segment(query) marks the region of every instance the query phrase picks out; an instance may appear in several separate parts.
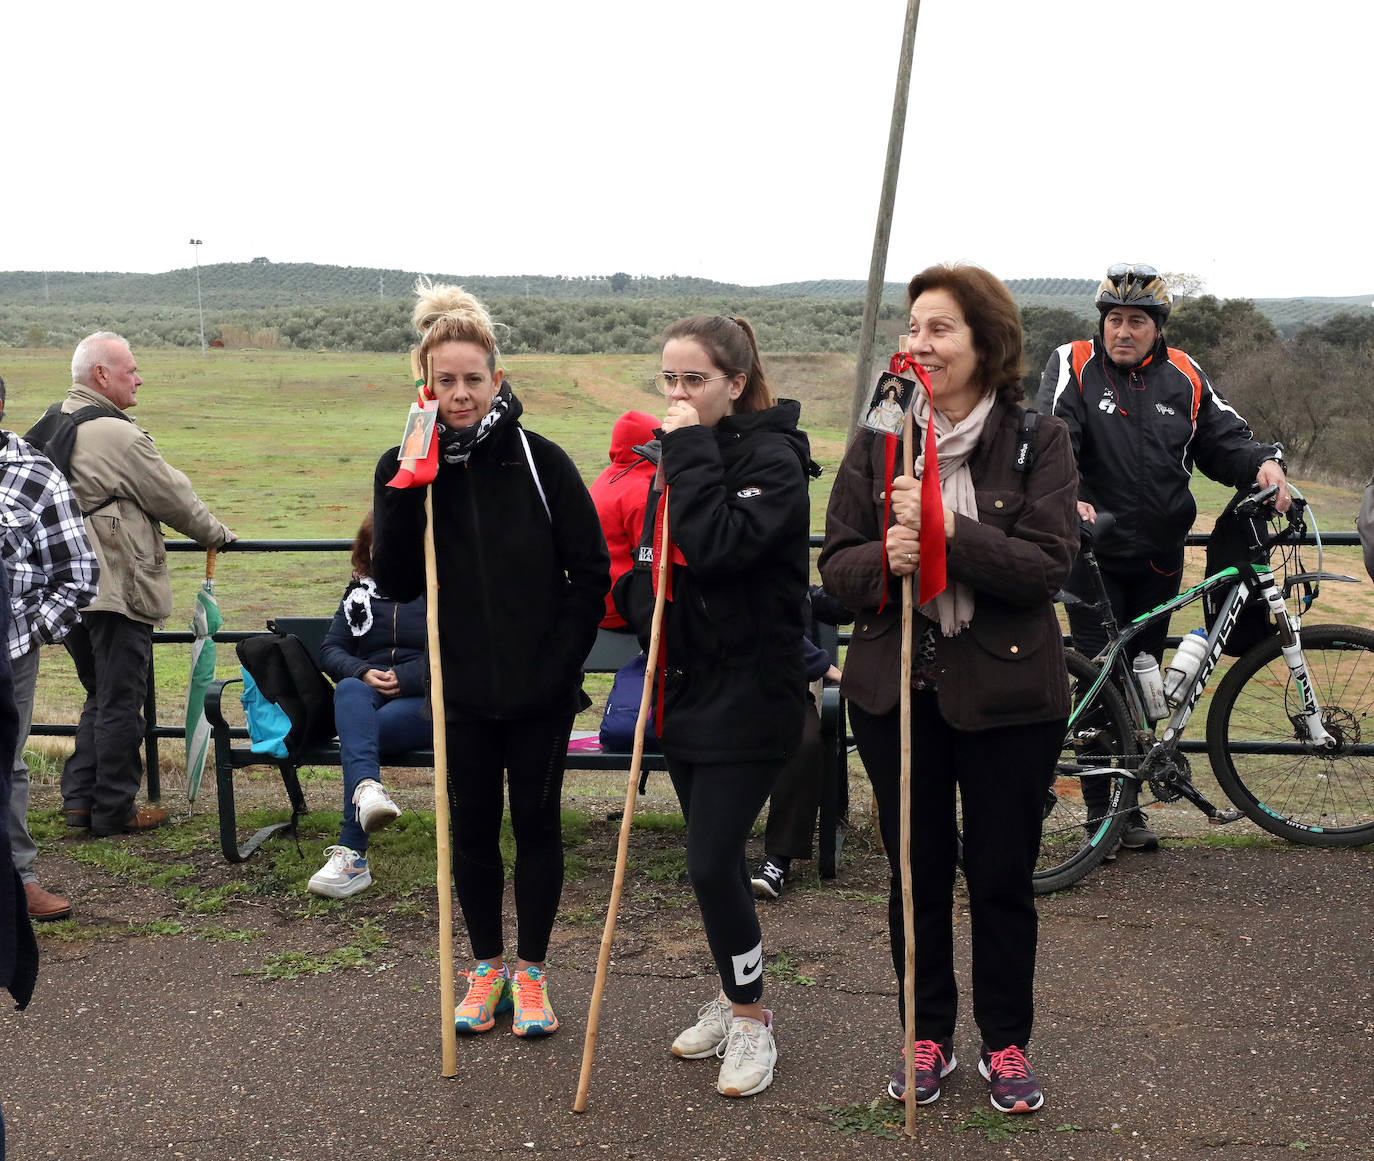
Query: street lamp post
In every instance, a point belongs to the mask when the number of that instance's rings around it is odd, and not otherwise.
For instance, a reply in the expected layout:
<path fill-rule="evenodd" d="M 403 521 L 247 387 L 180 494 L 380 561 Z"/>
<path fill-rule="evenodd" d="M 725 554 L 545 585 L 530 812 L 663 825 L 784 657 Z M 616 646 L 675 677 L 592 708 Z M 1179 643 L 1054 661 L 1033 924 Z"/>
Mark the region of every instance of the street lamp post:
<path fill-rule="evenodd" d="M 191 238 L 188 243 L 193 246 L 193 253 L 195 257 L 195 262 L 197 297 L 202 353 L 202 357 L 206 356 L 207 350 L 205 338 L 203 310 L 198 261 L 198 249 L 202 244 L 202 240 L 195 238 Z"/>

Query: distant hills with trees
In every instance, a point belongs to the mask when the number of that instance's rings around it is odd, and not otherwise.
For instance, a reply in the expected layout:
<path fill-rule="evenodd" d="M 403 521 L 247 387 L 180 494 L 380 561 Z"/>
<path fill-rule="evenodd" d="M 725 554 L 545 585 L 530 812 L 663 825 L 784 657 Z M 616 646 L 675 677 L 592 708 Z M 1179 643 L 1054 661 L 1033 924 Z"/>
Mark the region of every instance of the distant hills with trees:
<path fill-rule="evenodd" d="M 791 300 L 863 301 L 866 286 L 861 280 L 822 280 L 746 286 L 686 276 L 637 276 L 622 272 L 598 276 L 525 275 L 481 276 L 429 272 L 436 281 L 457 282 L 483 298 L 521 298 L 635 301 L 727 298 L 732 301 Z M 250 310 L 410 299 L 417 271 L 300 263 L 275 263 L 261 257 L 250 262 L 212 264 L 199 268 L 203 304 L 207 311 Z M 0 273 L 0 304 L 148 306 L 172 309 L 195 305 L 196 270 L 185 268 L 156 274 L 10 271 Z M 1257 300 L 1256 305 L 1279 329 L 1320 322 L 1339 312 L 1370 307 L 1374 295 Z M 1054 306 L 1082 313 L 1097 283 L 1093 279 L 1037 278 L 1008 280 L 1008 285 L 1020 305 Z M 884 302 L 901 306 L 906 284 L 892 281 L 885 286 Z"/>
<path fill-rule="evenodd" d="M 1283 439 L 1296 466 L 1340 476 L 1374 463 L 1374 296 L 1224 301 L 1203 293 L 1196 275 L 1176 274 L 1173 284 L 1194 293 L 1177 298 L 1168 331 L 1171 344 L 1187 349 L 1258 430 Z M 857 347 L 865 285 L 860 280 L 822 280 L 747 287 L 692 277 L 646 277 L 617 272 L 600 277 L 455 275 L 435 272 L 432 278 L 465 286 L 484 300 L 503 325 L 502 348 L 507 353 L 587 354 L 609 352 L 651 352 L 666 324 L 683 315 L 702 312 L 747 315 L 756 327 L 762 349 L 772 352 L 853 352 Z M 202 266 L 199 270 L 207 339 L 226 346 L 402 352 L 416 341 L 409 320 L 417 271 L 273 262 L 266 259 Z M 160 274 L 0 271 L 0 347 L 68 348 L 96 328 L 114 329 L 136 346 L 196 346 L 201 342 L 194 267 Z M 1096 332 L 1093 279 L 1041 278 L 1007 282 L 1022 311 L 1029 394 L 1053 346 Z M 880 349 L 893 349 L 905 323 L 905 283 L 887 283 L 880 318 Z"/>

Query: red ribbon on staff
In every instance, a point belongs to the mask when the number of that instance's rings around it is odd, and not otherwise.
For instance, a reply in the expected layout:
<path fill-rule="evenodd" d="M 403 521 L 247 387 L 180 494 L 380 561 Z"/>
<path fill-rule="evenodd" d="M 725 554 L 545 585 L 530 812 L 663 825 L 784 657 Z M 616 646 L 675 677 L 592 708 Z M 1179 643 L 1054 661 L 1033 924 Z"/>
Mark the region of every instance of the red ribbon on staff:
<path fill-rule="evenodd" d="M 401 456 L 398 471 L 387 483 L 388 487 L 404 488 L 423 487 L 432 482 L 437 474 L 439 442 L 437 430 L 431 436 L 428 451 L 423 458 Z M 417 403 L 423 404 L 436 398 L 429 390 L 423 379 L 416 379 L 415 384 L 417 391 Z M 409 468 L 405 466 L 407 459 L 411 459 L 413 467 Z"/>
<path fill-rule="evenodd" d="M 903 351 L 893 355 L 889 363 L 889 372 L 899 374 L 913 371 L 925 390 L 930 404 L 930 418 L 926 425 L 921 486 L 920 569 L 919 604 L 925 604 L 946 588 L 947 582 L 944 513 L 940 489 L 938 457 L 933 417 L 934 411 L 932 390 L 928 374 L 910 353 Z M 891 484 L 894 477 L 898 439 L 895 435 L 885 434 L 885 498 L 883 528 L 887 528 L 890 522 Z M 879 605 L 880 612 L 886 600 L 886 590 Z"/>

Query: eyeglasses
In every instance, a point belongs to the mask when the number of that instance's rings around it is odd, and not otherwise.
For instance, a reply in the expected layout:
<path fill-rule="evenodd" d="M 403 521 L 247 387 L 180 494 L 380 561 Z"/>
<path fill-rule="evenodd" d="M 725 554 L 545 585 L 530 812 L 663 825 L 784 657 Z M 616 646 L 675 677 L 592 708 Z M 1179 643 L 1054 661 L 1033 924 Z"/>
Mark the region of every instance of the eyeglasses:
<path fill-rule="evenodd" d="M 1143 281 L 1147 281 L 1160 277 L 1159 272 L 1153 267 L 1147 264 L 1140 263 L 1134 264 L 1119 263 L 1108 268 L 1107 278 L 1114 281 L 1127 277 Z"/>
<path fill-rule="evenodd" d="M 685 390 L 690 393 L 694 393 L 699 390 L 707 383 L 722 379 L 729 379 L 734 376 L 722 375 L 711 377 L 706 377 L 694 372 L 682 373 L 661 372 L 655 376 L 655 380 L 665 394 L 671 393 L 680 382 Z"/>

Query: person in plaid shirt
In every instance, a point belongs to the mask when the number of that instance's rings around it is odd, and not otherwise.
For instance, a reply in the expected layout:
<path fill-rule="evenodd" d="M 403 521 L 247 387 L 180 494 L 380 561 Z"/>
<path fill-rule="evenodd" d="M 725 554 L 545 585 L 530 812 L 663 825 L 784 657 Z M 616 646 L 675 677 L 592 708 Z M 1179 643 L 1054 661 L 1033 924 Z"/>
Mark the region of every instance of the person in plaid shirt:
<path fill-rule="evenodd" d="M 82 516 L 68 482 L 50 462 L 11 431 L 0 429 L 0 547 L 10 584 L 10 621 L 6 637 L 7 653 L 12 664 L 15 701 L 19 716 L 9 801 L 9 829 L 16 867 L 24 884 L 30 918 L 41 921 L 64 918 L 72 912 L 69 901 L 40 887 L 35 872 L 36 847 L 28 831 L 29 771 L 22 755 L 31 723 L 41 646 L 62 640 L 96 594 L 100 567 L 87 537 Z M 0 378 L 0 415 L 3 419 L 5 388 Z"/>

